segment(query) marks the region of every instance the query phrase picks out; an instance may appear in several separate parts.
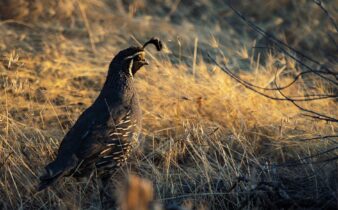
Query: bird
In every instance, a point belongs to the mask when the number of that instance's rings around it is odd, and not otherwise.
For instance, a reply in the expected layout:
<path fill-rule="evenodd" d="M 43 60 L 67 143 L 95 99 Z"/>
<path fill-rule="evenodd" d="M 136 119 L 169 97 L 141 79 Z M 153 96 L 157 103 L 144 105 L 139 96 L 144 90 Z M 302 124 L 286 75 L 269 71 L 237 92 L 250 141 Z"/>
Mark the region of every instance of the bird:
<path fill-rule="evenodd" d="M 113 58 L 110 64 L 105 82 L 98 96 L 91 106 L 89 107 L 80 115 L 75 123 L 66 134 L 60 144 L 56 158 L 45 167 L 45 172 L 41 177 L 36 190 L 40 191 L 52 185 L 61 178 L 69 176 L 77 178 L 88 177 L 94 172 L 101 181 L 101 185 L 107 185 L 107 180 L 109 180 L 115 171 L 125 163 L 138 143 L 138 136 L 140 132 L 142 115 L 139 103 L 137 92 L 134 85 L 134 75 L 144 66 L 149 64 L 145 57 L 145 47 L 149 44 L 153 44 L 159 52 L 163 46 L 159 38 L 153 37 L 141 47 L 132 46 L 121 51 Z"/>

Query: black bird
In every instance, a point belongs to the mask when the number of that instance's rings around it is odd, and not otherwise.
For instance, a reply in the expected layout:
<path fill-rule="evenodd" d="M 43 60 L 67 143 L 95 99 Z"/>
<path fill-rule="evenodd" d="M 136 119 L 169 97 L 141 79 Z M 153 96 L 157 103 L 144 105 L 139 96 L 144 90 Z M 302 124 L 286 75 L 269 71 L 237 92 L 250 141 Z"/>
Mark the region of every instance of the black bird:
<path fill-rule="evenodd" d="M 138 97 L 134 86 L 133 77 L 138 70 L 143 66 L 148 64 L 144 57 L 145 55 L 144 48 L 149 44 L 154 44 L 159 52 L 162 48 L 162 42 L 157 38 L 152 38 L 141 47 L 130 47 L 119 52 L 110 63 L 107 77 L 103 87 L 99 95 L 93 104 L 86 110 L 82 113 L 74 125 L 65 136 L 60 145 L 56 159 L 45 167 L 46 173 L 40 177 L 38 191 L 42 190 L 49 186 L 62 177 L 68 176 L 79 177 L 87 177 L 94 172 L 103 180 L 103 184 L 111 177 L 112 173 L 126 161 L 130 155 L 134 147 L 138 142 L 138 136 L 141 126 L 141 111 L 139 105 Z"/>

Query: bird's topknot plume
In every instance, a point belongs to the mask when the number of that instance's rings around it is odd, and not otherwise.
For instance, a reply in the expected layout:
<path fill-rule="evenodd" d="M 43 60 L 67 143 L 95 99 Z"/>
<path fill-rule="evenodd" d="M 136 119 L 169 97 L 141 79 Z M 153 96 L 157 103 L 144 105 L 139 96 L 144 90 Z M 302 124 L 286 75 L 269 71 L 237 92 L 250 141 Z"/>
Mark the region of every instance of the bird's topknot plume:
<path fill-rule="evenodd" d="M 142 48 L 144 49 L 148 44 L 152 44 L 155 45 L 155 46 L 157 50 L 157 51 L 161 51 L 163 47 L 163 45 L 160 39 L 156 37 L 154 37 L 152 38 L 144 44 Z"/>

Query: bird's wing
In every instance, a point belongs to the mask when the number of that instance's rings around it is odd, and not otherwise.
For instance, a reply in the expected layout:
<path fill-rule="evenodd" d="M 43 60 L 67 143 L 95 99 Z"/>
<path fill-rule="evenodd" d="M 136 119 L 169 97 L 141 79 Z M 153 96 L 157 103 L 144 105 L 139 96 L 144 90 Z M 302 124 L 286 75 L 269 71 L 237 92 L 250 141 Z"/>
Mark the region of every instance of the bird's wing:
<path fill-rule="evenodd" d="M 40 183 L 38 189 L 39 191 L 47 187 L 53 183 L 59 178 L 68 172 L 74 169 L 78 164 L 80 160 L 76 154 L 80 147 L 83 141 L 88 138 L 94 126 L 103 118 L 99 115 L 95 115 L 91 107 L 82 113 L 72 128 L 68 132 L 62 141 L 60 145 L 56 159 L 45 167 L 45 173 L 40 178 Z"/>
<path fill-rule="evenodd" d="M 128 105 L 127 107 L 121 106 L 113 107 L 110 111 L 108 119 L 104 123 L 100 124 L 96 124 L 87 137 L 83 140 L 80 148 L 77 155 L 82 159 L 90 158 L 91 157 L 97 155 L 102 152 L 102 150 L 106 149 L 106 145 L 112 145 L 116 141 L 130 133 L 127 130 L 129 125 L 128 123 L 132 121 L 131 116 L 131 109 Z"/>
<path fill-rule="evenodd" d="M 73 154 L 77 152 L 81 146 L 84 140 L 88 138 L 88 136 L 90 136 L 94 129 L 97 125 L 102 123 L 102 116 L 93 109 L 90 107 L 83 113 L 80 116 L 76 122 L 73 126 L 65 136 L 60 145 L 58 152 L 58 157 L 61 156 L 67 156 L 67 154 Z"/>
<path fill-rule="evenodd" d="M 134 115 L 133 110 L 129 107 L 120 107 L 114 109 L 111 113 L 111 117 L 107 123 L 107 127 L 89 138 L 97 137 L 96 141 L 93 139 L 89 141 L 86 140 L 79 151 L 82 153 L 78 155 L 86 159 L 82 162 L 82 166 L 78 168 L 78 174 L 85 174 L 89 171 L 92 171 L 88 168 L 96 168 L 100 171 L 112 171 L 113 168 L 118 167 L 127 159 L 130 153 L 133 142 L 131 141 L 135 136 L 137 132 L 134 131 L 137 129 L 137 120 L 133 117 Z M 99 146 L 95 145 L 90 142 L 96 142 Z M 96 132 L 98 131 L 94 131 L 93 134 Z"/>

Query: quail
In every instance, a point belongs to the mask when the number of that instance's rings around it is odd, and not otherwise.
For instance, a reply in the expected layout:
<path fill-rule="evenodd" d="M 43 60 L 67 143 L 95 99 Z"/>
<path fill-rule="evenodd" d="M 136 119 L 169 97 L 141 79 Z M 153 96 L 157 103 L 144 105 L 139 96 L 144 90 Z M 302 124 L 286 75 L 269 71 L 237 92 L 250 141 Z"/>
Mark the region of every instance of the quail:
<path fill-rule="evenodd" d="M 141 47 L 130 47 L 119 52 L 112 60 L 110 64 L 106 80 L 99 95 L 92 105 L 82 113 L 76 122 L 63 139 L 60 145 L 56 159 L 50 163 L 45 168 L 45 173 L 40 178 L 40 182 L 38 186 L 38 191 L 42 190 L 56 182 L 59 179 L 66 176 L 79 177 L 87 177 L 93 173 L 105 180 L 109 179 L 116 170 L 125 163 L 134 148 L 138 143 L 138 137 L 141 126 L 141 112 L 137 94 L 134 85 L 133 77 L 138 70 L 143 66 L 148 64 L 145 58 L 145 47 L 149 44 L 154 44 L 159 52 L 162 48 L 162 42 L 157 38 L 152 38 Z"/>

